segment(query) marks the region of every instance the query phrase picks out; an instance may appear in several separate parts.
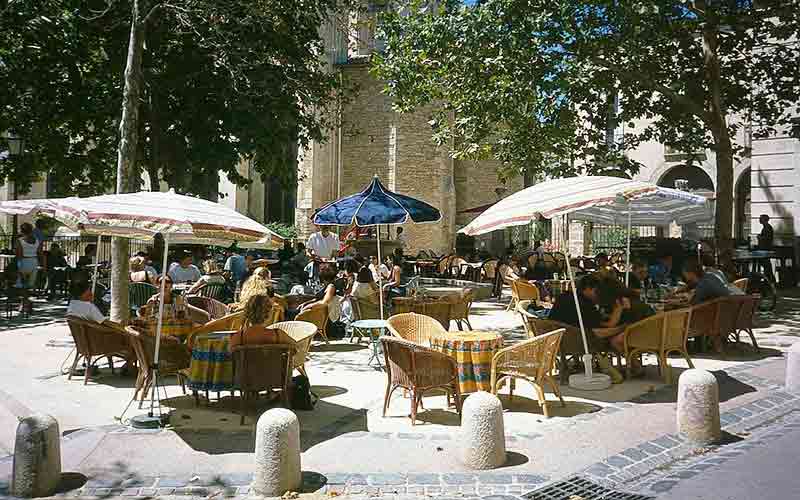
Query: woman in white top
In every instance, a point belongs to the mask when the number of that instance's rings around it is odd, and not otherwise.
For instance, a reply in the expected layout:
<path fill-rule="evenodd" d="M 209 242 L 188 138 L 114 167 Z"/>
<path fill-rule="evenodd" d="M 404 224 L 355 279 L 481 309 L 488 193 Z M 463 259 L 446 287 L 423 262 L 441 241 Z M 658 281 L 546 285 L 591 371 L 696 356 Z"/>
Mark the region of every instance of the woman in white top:
<path fill-rule="evenodd" d="M 22 297 L 22 303 L 20 307 L 31 311 L 32 305 L 28 298 L 27 291 L 35 286 L 40 257 L 41 257 L 41 242 L 36 239 L 33 234 L 33 226 L 28 223 L 23 223 L 20 227 L 20 231 L 22 235 L 17 241 L 16 250 L 16 262 L 18 275 L 17 288 L 24 290 Z"/>
<path fill-rule="evenodd" d="M 350 294 L 360 300 L 366 300 L 379 304 L 379 289 L 373 278 L 372 273 L 367 267 L 362 267 L 359 271 L 355 282 Z"/>

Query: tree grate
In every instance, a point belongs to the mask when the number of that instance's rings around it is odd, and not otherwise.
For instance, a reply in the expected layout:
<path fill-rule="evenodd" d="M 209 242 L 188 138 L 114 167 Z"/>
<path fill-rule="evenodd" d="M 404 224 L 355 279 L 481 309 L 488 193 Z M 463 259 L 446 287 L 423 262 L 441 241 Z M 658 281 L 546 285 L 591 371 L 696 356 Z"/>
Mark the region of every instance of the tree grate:
<path fill-rule="evenodd" d="M 612 490 L 598 484 L 592 482 L 580 477 L 575 477 L 550 484 L 524 495 L 523 498 L 530 500 L 648 500 L 655 497 Z"/>

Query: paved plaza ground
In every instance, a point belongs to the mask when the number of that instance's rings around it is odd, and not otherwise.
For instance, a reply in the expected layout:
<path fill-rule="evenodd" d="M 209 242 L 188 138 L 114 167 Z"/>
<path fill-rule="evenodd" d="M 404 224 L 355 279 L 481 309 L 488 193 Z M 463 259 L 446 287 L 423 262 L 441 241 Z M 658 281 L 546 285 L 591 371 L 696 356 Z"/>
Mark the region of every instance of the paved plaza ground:
<path fill-rule="evenodd" d="M 316 345 L 307 364 L 310 379 L 321 400 L 312 412 L 299 412 L 305 492 L 369 496 L 514 497 L 545 488 L 569 488 L 558 481 L 580 476 L 595 485 L 667 498 L 723 498 L 697 495 L 699 476 L 721 479 L 725 467 L 735 470 L 782 435 L 796 436 L 800 418 L 800 398 L 782 392 L 786 349 L 800 337 L 800 293 L 794 291 L 783 296 L 776 311 L 759 317 L 757 336 L 762 350 L 756 355 L 748 343 L 731 346 L 724 357 L 694 356 L 696 366 L 714 372 L 720 384 L 722 419 L 727 444 L 697 451 L 675 436 L 676 387 L 665 384 L 657 372 L 654 358 L 646 358 L 646 376 L 592 394 L 562 387 L 567 407 L 561 408 L 550 393 L 552 418 L 545 419 L 529 385 L 518 383 L 513 405 L 503 396 L 509 463 L 501 469 L 477 474 L 461 466 L 456 455 L 459 417 L 447 408 L 444 396 L 426 397 L 416 427 L 409 422 L 410 400 L 397 390 L 386 418 L 381 417 L 386 374 L 367 363 L 371 353 L 366 344 L 356 345 L 342 341 Z M 63 372 L 71 360 L 71 340 L 63 315 L 65 304 L 41 304 L 33 318 L 0 322 L 4 351 L 0 378 L 0 493 L 9 482 L 17 417 L 34 412 L 50 413 L 61 423 L 63 467 L 78 488 L 66 495 L 94 496 L 247 495 L 253 467 L 255 410 L 241 424 L 238 402 L 224 395 L 196 407 L 192 395 L 183 395 L 177 381 L 168 379 L 163 407 L 172 409 L 170 428 L 158 431 L 136 430 L 126 425 L 127 419 L 143 412 L 134 405 L 122 416 L 133 392 L 134 377 L 113 375 L 105 368 L 84 387 L 82 376 L 68 381 Z M 500 300 L 475 303 L 471 322 L 476 330 L 500 331 L 509 343 L 525 337 L 519 316 L 505 310 L 506 298 Z M 783 449 L 764 458 L 766 462 L 790 455 L 793 450 Z M 686 366 L 683 360 L 671 358 L 676 377 Z"/>

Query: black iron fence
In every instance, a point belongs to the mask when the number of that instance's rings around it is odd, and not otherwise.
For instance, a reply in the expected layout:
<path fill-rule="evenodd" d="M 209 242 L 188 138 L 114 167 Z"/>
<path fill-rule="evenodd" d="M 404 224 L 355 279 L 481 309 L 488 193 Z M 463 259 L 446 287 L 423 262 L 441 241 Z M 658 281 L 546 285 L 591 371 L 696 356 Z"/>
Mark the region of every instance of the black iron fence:
<path fill-rule="evenodd" d="M 80 256 L 84 255 L 87 245 L 97 245 L 97 262 L 106 262 L 111 260 L 111 237 L 105 236 L 100 238 L 98 246 L 98 238 L 94 236 L 61 237 L 59 236 L 48 239 L 43 242 L 43 251 L 49 251 L 52 245 L 59 245 L 65 255 L 65 258 L 70 265 L 74 266 L 77 262 Z M 14 246 L 10 235 L 0 235 L 0 254 L 7 255 L 14 255 Z M 131 255 L 135 255 L 138 251 L 144 251 L 146 247 L 152 245 L 152 243 L 144 240 L 130 239 L 130 251 Z M 0 258 L 0 271 L 4 271 L 11 259 L 6 258 Z"/>

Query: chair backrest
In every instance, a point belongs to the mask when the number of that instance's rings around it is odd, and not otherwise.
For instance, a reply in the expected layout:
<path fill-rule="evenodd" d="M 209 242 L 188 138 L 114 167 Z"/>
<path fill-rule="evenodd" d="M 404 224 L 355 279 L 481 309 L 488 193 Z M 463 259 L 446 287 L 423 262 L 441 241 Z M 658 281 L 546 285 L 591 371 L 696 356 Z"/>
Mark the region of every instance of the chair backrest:
<path fill-rule="evenodd" d="M 440 386 L 453 381 L 457 376 L 457 365 L 454 359 L 440 352 L 407 340 L 385 336 L 381 337 L 388 375 L 391 381 L 405 387 L 412 387 L 423 388 Z"/>
<path fill-rule="evenodd" d="M 528 338 L 532 338 L 537 336 L 537 331 L 534 325 L 534 320 L 538 319 L 537 317 L 527 311 L 527 309 L 535 302 L 530 300 L 522 300 L 517 303 L 516 308 L 516 312 L 520 315 Z"/>
<path fill-rule="evenodd" d="M 492 362 L 492 372 L 498 371 L 511 374 L 515 373 L 531 377 L 538 381 L 543 379 L 554 367 L 556 358 L 565 329 L 559 329 L 549 333 L 526 340 L 501 350 L 494 354 Z"/>
<path fill-rule="evenodd" d="M 460 292 L 458 296 L 456 296 L 452 302 L 450 316 L 450 320 L 457 320 L 468 319 L 472 304 L 474 300 L 474 290 L 467 288 Z"/>
<path fill-rule="evenodd" d="M 359 320 L 380 319 L 380 305 L 371 301 L 351 296 L 350 299 L 355 321 Z"/>
<path fill-rule="evenodd" d="M 450 274 L 455 278 L 460 278 L 462 275 L 462 265 L 468 263 L 463 257 L 454 256 L 450 261 L 449 268 Z"/>
<path fill-rule="evenodd" d="M 735 286 L 742 291 L 746 293 L 749 285 L 749 278 L 742 278 L 734 281 L 733 284 Z"/>
<path fill-rule="evenodd" d="M 512 286 L 512 295 L 517 301 L 522 300 L 529 300 L 536 301 L 540 300 L 539 288 L 524 279 L 522 279 L 512 281 L 511 288 Z"/>
<path fill-rule="evenodd" d="M 390 317 L 387 321 L 387 328 L 392 335 L 420 345 L 430 345 L 431 339 L 435 337 L 439 337 L 448 333 L 437 320 L 429 316 L 413 313 L 402 313 Z"/>
<path fill-rule="evenodd" d="M 450 267 L 450 261 L 456 256 L 450 255 L 446 255 L 439 260 L 437 264 L 437 273 L 440 275 L 445 275 L 449 274 Z"/>
<path fill-rule="evenodd" d="M 130 345 L 122 329 L 90 321 L 75 317 L 68 316 L 67 321 L 74 340 L 76 345 L 76 349 L 82 356 L 93 356 L 121 352 L 130 351 Z"/>
<path fill-rule="evenodd" d="M 269 326 L 281 332 L 278 339 L 278 343 L 291 345 L 295 351 L 292 364 L 293 368 L 298 368 L 303 366 L 305 362 L 313 339 L 317 331 L 317 327 L 314 324 L 302 321 L 281 321 Z"/>
<path fill-rule="evenodd" d="M 737 317 L 736 326 L 737 331 L 742 329 L 749 330 L 753 328 L 754 317 L 760 300 L 760 297 L 756 295 L 743 295 L 739 296 L 730 296 L 740 301 L 740 306 L 739 313 Z"/>
<path fill-rule="evenodd" d="M 643 319 L 627 326 L 624 333 L 625 339 L 625 345 L 628 347 L 633 347 L 658 350 L 661 346 L 665 327 L 665 314 L 661 313 Z"/>
<path fill-rule="evenodd" d="M 234 371 L 234 382 L 237 387 L 244 392 L 257 392 L 274 388 L 285 388 L 290 377 L 292 368 L 291 360 L 294 354 L 294 349 L 291 345 L 281 344 L 266 344 L 262 345 L 240 345 L 233 347 L 232 352 Z"/>
<path fill-rule="evenodd" d="M 204 297 L 212 298 L 222 302 L 225 292 L 225 285 L 219 284 L 207 284 L 201 288 L 197 291 L 197 295 Z"/>
<path fill-rule="evenodd" d="M 310 323 L 315 325 L 324 338 L 326 335 L 326 329 L 328 318 L 328 307 L 324 305 L 317 305 L 305 310 L 296 316 L 296 320 Z"/>
<path fill-rule="evenodd" d="M 667 349 L 672 348 L 684 349 L 688 337 L 692 311 L 691 308 L 683 308 L 664 312 L 663 337 L 663 348 Z"/>
<path fill-rule="evenodd" d="M 145 305 L 151 297 L 158 293 L 158 288 L 152 284 L 137 282 L 129 283 L 129 304 L 132 309 L 137 309 Z"/>
<path fill-rule="evenodd" d="M 557 321 L 548 319 L 541 319 L 531 315 L 528 319 L 534 336 L 540 336 L 556 330 L 565 329 L 566 334 L 579 336 L 580 335 L 578 327 Z"/>
<path fill-rule="evenodd" d="M 239 312 L 229 314 L 219 319 L 209 321 L 193 330 L 192 330 L 186 343 L 191 344 L 191 338 L 197 335 L 207 334 L 217 331 L 226 331 L 239 330 L 242 326 L 244 318 L 244 311 L 237 311 Z"/>
<path fill-rule="evenodd" d="M 690 329 L 690 336 L 715 336 L 718 332 L 718 322 L 721 299 L 715 299 L 703 303 L 691 306 Z"/>
<path fill-rule="evenodd" d="M 722 338 L 727 338 L 728 335 L 735 332 L 741 307 L 743 303 L 740 296 L 727 296 L 719 299 L 718 326 L 718 331 Z"/>
<path fill-rule="evenodd" d="M 499 259 L 491 259 L 483 263 L 482 268 L 482 275 L 485 280 L 494 280 L 496 276 L 499 263 Z"/>
<path fill-rule="evenodd" d="M 229 309 L 227 305 L 215 299 L 208 297 L 196 295 L 186 297 L 187 303 L 208 313 L 211 320 L 214 320 L 222 318 L 229 314 Z"/>

